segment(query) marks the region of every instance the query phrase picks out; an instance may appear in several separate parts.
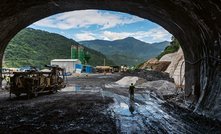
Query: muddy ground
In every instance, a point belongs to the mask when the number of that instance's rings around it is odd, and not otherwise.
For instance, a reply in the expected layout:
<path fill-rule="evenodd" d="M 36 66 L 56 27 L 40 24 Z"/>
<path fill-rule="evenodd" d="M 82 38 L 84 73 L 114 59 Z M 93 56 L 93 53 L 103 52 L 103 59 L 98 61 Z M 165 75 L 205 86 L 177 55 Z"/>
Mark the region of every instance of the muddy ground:
<path fill-rule="evenodd" d="M 152 133 L 221 133 L 221 124 L 219 121 L 207 118 L 201 115 L 198 115 L 189 110 L 183 109 L 171 104 L 164 100 L 159 99 L 154 93 L 144 89 L 135 89 L 135 100 L 129 100 L 128 88 L 113 86 L 114 87 L 104 85 L 110 85 L 120 78 L 120 74 L 109 74 L 105 75 L 101 74 L 89 74 L 89 78 L 85 78 L 85 74 L 81 74 L 79 78 L 75 76 L 67 76 L 68 80 L 68 86 L 63 90 L 55 94 L 46 93 L 40 94 L 37 98 L 27 99 L 27 94 L 22 94 L 18 99 L 14 94 L 10 100 L 9 97 L 9 93 L 6 91 L 0 91 L 0 133 Z"/>

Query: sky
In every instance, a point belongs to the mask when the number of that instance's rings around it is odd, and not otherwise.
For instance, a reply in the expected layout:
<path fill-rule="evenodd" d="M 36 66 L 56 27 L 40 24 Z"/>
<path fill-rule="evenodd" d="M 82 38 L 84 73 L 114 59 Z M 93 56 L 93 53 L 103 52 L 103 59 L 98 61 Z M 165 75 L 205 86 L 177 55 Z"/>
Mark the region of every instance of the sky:
<path fill-rule="evenodd" d="M 58 14 L 48 17 L 36 22 L 29 26 L 29 27 L 46 31 L 59 34 L 72 39 L 78 42 L 85 40 L 93 40 L 98 39 L 111 41 L 116 40 L 123 39 L 127 37 L 133 37 L 137 39 L 148 43 L 152 43 L 166 41 L 171 41 L 172 35 L 167 31 L 163 28 L 157 24 L 145 19 L 132 15 L 124 13 L 110 11 L 98 10 L 78 10 L 80 11 L 75 11 L 62 13 Z"/>

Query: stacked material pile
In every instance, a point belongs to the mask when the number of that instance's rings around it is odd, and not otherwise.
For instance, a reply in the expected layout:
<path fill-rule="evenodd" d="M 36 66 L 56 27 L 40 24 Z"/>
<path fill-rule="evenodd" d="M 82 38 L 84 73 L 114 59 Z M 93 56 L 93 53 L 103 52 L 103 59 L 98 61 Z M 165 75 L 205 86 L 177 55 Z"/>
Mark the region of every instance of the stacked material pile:
<path fill-rule="evenodd" d="M 177 94 L 177 90 L 176 86 L 175 86 L 169 82 L 165 80 L 149 81 L 148 82 L 141 78 L 139 78 L 135 76 L 126 76 L 116 82 L 114 82 L 120 86 L 114 85 L 107 85 L 106 88 L 121 87 L 126 87 L 128 88 L 132 82 L 135 85 L 136 89 L 146 89 L 152 91 L 154 91 L 157 95 L 159 97 L 162 99 L 165 99 L 176 96 Z"/>
<path fill-rule="evenodd" d="M 116 83 L 120 85 L 126 86 L 130 86 L 132 82 L 134 85 L 138 79 L 138 77 L 127 76 L 118 81 Z"/>
<path fill-rule="evenodd" d="M 182 84 L 183 85 L 185 85 L 185 76 L 184 78 L 185 70 L 185 63 L 183 64 L 182 69 L 181 71 L 181 67 L 182 63 L 184 60 L 184 55 L 182 50 L 180 46 L 180 48 L 177 52 L 170 54 L 165 55 L 159 60 L 163 62 L 169 61 L 168 62 L 170 61 L 171 63 L 168 67 L 166 71 L 164 71 L 170 74 L 170 77 L 174 78 L 175 84 L 180 85 L 181 82 Z M 181 73 L 181 81 L 180 80 L 180 71 Z"/>
<path fill-rule="evenodd" d="M 156 70 L 165 71 L 169 65 L 170 65 L 171 61 L 158 61 L 157 59 L 153 58 L 151 59 L 145 63 L 139 68 L 142 69 L 146 69 L 144 68 L 152 66 L 153 70 Z"/>
<path fill-rule="evenodd" d="M 169 77 L 169 73 L 162 72 L 158 70 L 154 71 L 149 71 L 141 69 L 138 69 L 134 70 L 129 70 L 125 72 L 122 73 L 118 79 L 120 79 L 126 76 L 136 76 L 144 79 L 148 81 L 164 80 L 171 82 L 175 83 L 174 82 L 174 79 Z"/>

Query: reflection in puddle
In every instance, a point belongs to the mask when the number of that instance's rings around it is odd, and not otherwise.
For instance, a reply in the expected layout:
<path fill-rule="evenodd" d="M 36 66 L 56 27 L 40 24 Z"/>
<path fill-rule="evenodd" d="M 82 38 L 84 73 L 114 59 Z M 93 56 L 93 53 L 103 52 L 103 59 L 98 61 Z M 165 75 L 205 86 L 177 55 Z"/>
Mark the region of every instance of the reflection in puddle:
<path fill-rule="evenodd" d="M 129 106 L 129 110 L 131 113 L 132 115 L 135 110 L 132 106 Z"/>
<path fill-rule="evenodd" d="M 77 91 L 81 89 L 79 87 L 69 86 L 71 87 L 67 87 L 61 90 L 62 91 L 66 91 L 64 92 L 71 91 Z"/>
<path fill-rule="evenodd" d="M 115 114 L 122 115 L 126 115 L 131 116 L 129 115 L 136 114 L 137 113 L 132 105 L 129 104 L 128 106 L 126 103 L 121 102 L 120 105 L 115 105 L 113 108 L 113 109 L 115 113 Z"/>
<path fill-rule="evenodd" d="M 110 111 L 111 115 L 116 122 L 116 126 L 119 133 L 175 133 L 191 133 L 192 130 L 190 125 L 187 124 L 178 118 L 179 115 L 175 115 L 169 111 L 169 115 L 164 109 L 161 104 L 166 102 L 157 97 L 155 93 L 148 91 L 142 93 L 144 94 L 135 94 L 134 100 L 130 100 L 129 96 L 124 95 L 120 95 L 111 91 L 111 88 L 109 91 L 105 91 L 100 87 L 77 87 L 73 86 L 71 87 L 66 87 L 61 91 L 70 91 L 80 93 L 90 93 L 101 94 L 103 98 L 104 103 L 106 104 L 106 97 L 113 97 L 114 103 L 108 104 L 109 108 L 106 110 Z M 27 119 L 21 119 L 20 122 L 24 122 Z M 72 92 L 67 92 L 70 94 Z"/>
<path fill-rule="evenodd" d="M 113 94 L 107 91 L 102 91 L 102 95 L 108 97 L 113 97 Z"/>
<path fill-rule="evenodd" d="M 107 91 L 103 91 L 102 88 L 98 87 L 89 87 L 87 86 L 81 89 L 80 87 L 70 86 L 68 87 L 67 87 L 61 90 L 61 91 L 66 92 L 76 91 L 89 92 L 100 92 L 102 94 L 103 98 L 104 96 L 109 97 L 114 97 L 113 93 Z"/>

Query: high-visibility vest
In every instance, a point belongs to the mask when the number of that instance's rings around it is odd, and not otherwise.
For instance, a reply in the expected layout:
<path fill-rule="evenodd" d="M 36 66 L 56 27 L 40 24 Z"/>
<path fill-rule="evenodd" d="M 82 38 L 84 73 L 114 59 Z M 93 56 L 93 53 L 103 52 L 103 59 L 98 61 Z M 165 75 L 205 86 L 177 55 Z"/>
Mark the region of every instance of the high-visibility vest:
<path fill-rule="evenodd" d="M 134 90 L 135 86 L 134 85 L 130 85 L 129 89 L 130 93 L 134 94 Z"/>
<path fill-rule="evenodd" d="M 6 82 L 9 82 L 9 77 L 7 77 L 6 80 Z"/>
<path fill-rule="evenodd" d="M 134 85 L 130 85 L 130 89 L 131 89 L 135 88 Z"/>

